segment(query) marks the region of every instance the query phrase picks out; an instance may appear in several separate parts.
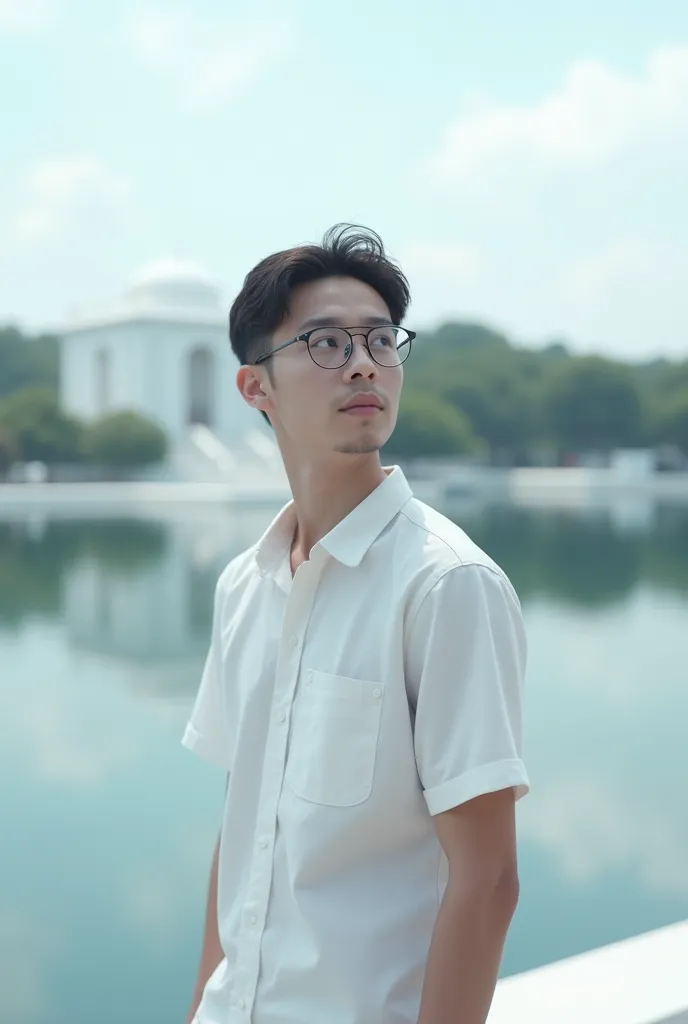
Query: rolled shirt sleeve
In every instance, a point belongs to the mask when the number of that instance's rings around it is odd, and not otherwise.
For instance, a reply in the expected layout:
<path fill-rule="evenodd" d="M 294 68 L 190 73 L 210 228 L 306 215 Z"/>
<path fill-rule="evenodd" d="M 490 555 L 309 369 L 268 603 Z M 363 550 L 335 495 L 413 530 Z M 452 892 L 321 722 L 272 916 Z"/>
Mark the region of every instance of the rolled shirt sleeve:
<path fill-rule="evenodd" d="M 483 794 L 512 787 L 518 800 L 529 791 L 529 782 L 522 755 L 523 706 L 527 645 L 519 601 L 508 579 L 495 568 L 481 564 L 459 564 L 447 570 L 428 590 L 421 602 L 411 626 L 407 655 L 407 674 L 415 709 L 414 740 L 418 771 L 430 815 L 438 814 Z"/>
<path fill-rule="evenodd" d="M 182 744 L 202 758 L 217 764 L 229 771 L 231 767 L 232 745 L 228 727 L 224 686 L 224 674 L 221 639 L 223 600 L 222 576 L 216 587 L 214 598 L 213 618 L 210 643 L 196 699 L 182 738 Z"/>

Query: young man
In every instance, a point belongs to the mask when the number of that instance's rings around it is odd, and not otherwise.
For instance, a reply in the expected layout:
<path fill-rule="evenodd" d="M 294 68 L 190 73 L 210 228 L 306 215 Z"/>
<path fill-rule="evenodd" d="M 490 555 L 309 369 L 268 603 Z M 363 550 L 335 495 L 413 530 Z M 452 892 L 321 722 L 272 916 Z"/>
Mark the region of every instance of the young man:
<path fill-rule="evenodd" d="M 522 700 L 526 645 L 518 599 L 503 571 L 452 522 L 414 498 L 401 470 L 382 467 L 379 452 L 394 430 L 406 359 L 414 334 L 400 327 L 409 301 L 408 283 L 375 234 L 340 225 L 322 243 L 269 255 L 250 272 L 230 312 L 230 338 L 240 364 L 236 383 L 246 403 L 270 419 L 294 495 L 257 544 L 228 564 L 217 584 L 210 651 L 183 743 L 228 771 L 223 825 L 212 862 L 203 953 L 189 1022 L 208 1024 L 484 1024 L 493 995 L 505 937 L 519 896 L 513 805 L 529 788 L 521 756 Z"/>

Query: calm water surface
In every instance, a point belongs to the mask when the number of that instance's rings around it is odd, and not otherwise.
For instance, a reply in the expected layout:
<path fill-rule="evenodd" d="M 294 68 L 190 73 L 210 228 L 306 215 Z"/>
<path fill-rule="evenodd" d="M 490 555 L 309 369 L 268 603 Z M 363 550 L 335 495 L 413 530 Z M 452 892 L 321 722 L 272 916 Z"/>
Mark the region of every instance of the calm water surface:
<path fill-rule="evenodd" d="M 227 560 L 258 537 L 274 511 L 208 512 L 194 521 L 0 521 L 0 1021 L 10 1024 L 108 1024 L 181 1022 L 188 1004 L 199 954 L 210 853 L 219 827 L 224 784 L 222 773 L 182 749 L 178 741 L 198 682 L 208 638 L 214 582 Z M 522 897 L 508 942 L 502 973 L 508 974 L 688 917 L 688 749 L 688 509 L 623 507 L 569 513 L 497 507 L 450 512 L 509 573 L 521 596 L 530 637 L 526 753 L 533 791 L 519 806 Z"/>

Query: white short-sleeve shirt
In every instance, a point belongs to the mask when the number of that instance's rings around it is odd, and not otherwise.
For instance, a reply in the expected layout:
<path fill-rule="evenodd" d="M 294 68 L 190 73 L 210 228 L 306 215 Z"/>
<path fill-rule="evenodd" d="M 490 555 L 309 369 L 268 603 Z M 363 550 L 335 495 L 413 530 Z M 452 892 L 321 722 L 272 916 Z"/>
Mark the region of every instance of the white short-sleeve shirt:
<path fill-rule="evenodd" d="M 285 507 L 258 543 L 229 563 L 217 584 L 210 651 L 183 743 L 229 772 L 219 858 L 218 924 L 225 957 L 208 982 L 195 1020 L 200 1024 L 410 1024 L 417 1019 L 426 958 L 448 870 L 431 817 L 486 792 L 512 787 L 518 799 L 529 790 L 522 754 L 522 713 L 526 642 L 518 598 L 504 573 L 458 526 L 414 497 L 401 470 L 394 466 L 382 483 L 314 547 L 292 578 L 288 559 L 296 521 L 292 503 Z"/>

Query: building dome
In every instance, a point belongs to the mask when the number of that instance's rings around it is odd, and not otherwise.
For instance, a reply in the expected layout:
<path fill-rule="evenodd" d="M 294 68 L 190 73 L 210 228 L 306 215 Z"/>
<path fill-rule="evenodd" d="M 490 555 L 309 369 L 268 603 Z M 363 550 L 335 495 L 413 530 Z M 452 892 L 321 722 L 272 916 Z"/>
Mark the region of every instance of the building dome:
<path fill-rule="evenodd" d="M 189 309 L 217 312 L 220 307 L 220 294 L 218 288 L 198 265 L 172 259 L 163 259 L 150 264 L 137 273 L 125 295 L 126 306 L 139 310 L 180 309 Z"/>

